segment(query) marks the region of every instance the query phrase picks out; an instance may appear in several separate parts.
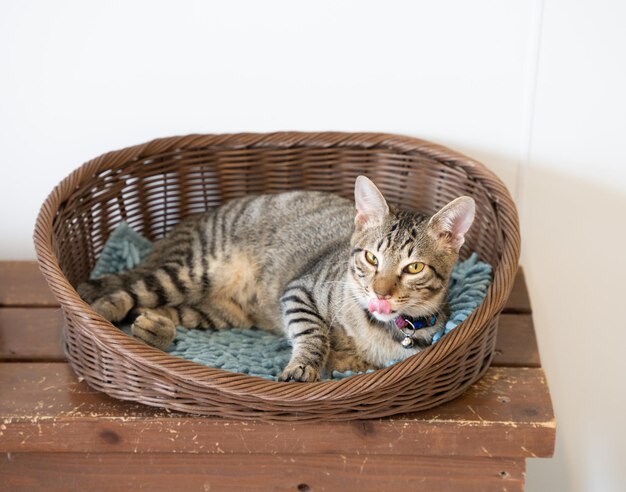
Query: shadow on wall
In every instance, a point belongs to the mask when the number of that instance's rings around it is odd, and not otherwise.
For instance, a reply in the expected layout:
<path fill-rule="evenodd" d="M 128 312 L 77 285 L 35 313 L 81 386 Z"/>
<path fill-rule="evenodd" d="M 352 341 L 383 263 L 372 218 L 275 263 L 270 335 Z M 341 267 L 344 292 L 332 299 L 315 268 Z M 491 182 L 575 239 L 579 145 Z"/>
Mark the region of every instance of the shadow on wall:
<path fill-rule="evenodd" d="M 482 162 L 503 178 L 514 177 L 522 181 L 518 190 L 509 189 L 519 207 L 522 235 L 522 259 L 533 307 L 533 315 L 543 366 L 547 376 L 557 420 L 557 441 L 554 459 L 529 459 L 526 479 L 528 492 L 580 492 L 621 489 L 626 479 L 626 426 L 622 423 L 626 410 L 626 397 L 621 379 L 626 372 L 626 324 L 619 308 L 626 302 L 623 285 L 626 278 L 626 181 L 595 173 L 593 162 L 586 166 L 574 162 L 563 170 L 546 162 L 537 162 L 525 168 L 517 176 L 517 159 L 448 142 L 444 144 Z M 567 172 L 567 168 L 582 171 L 582 177 Z"/>
<path fill-rule="evenodd" d="M 533 315 L 543 366 L 547 374 L 557 418 L 557 450 L 553 460 L 529 460 L 527 479 L 529 492 L 619 490 L 626 480 L 626 428 L 623 423 L 626 407 L 622 378 L 626 371 L 626 357 L 622 349 L 626 344 L 626 324 L 619 308 L 624 305 L 624 280 L 626 276 L 626 218 L 626 182 L 604 183 L 551 170 L 549 165 L 535 164 L 525 169 L 518 204 L 521 210 L 523 251 L 522 256 L 533 308 Z"/>

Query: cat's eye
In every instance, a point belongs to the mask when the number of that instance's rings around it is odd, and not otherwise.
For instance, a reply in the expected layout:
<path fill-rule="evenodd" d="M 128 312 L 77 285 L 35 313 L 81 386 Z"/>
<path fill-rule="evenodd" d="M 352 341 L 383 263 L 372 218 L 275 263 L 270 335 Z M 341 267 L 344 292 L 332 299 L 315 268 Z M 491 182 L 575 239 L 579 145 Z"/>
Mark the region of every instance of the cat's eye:
<path fill-rule="evenodd" d="M 419 273 L 424 270 L 425 264 L 421 262 L 415 262 L 406 266 L 403 270 L 405 272 L 411 274 L 415 274 Z"/>
<path fill-rule="evenodd" d="M 378 264 L 378 260 L 374 254 L 368 251 L 365 252 L 365 257 L 367 262 L 374 266 L 377 266 Z"/>

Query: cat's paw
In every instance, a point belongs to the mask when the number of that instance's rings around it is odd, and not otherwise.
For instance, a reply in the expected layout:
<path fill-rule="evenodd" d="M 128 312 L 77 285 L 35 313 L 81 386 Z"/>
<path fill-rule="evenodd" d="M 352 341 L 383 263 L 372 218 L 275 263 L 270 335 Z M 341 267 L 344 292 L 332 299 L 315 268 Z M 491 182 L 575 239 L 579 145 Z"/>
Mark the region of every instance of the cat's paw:
<path fill-rule="evenodd" d="M 176 334 L 176 328 L 174 322 L 170 319 L 160 314 L 150 310 L 146 310 L 136 318 L 131 327 L 131 331 L 134 336 L 139 339 L 150 345 L 160 349 L 166 349 L 173 341 Z"/>
<path fill-rule="evenodd" d="M 279 381 L 313 382 L 320 380 L 320 374 L 318 369 L 312 366 L 295 362 L 288 364 L 286 368 L 282 372 L 279 377 Z"/>
<path fill-rule="evenodd" d="M 99 298 L 91 304 L 92 307 L 96 312 L 109 321 L 114 322 L 122 321 L 127 315 L 133 305 L 133 301 L 131 297 L 127 292 L 122 291 L 118 291 Z"/>

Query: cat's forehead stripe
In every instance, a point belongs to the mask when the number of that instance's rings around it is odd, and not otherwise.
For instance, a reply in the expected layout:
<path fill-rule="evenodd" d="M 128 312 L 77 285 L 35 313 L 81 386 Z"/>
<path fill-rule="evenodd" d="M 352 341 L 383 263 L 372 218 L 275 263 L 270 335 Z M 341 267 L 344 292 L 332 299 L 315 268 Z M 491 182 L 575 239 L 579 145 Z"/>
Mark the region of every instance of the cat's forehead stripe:
<path fill-rule="evenodd" d="M 404 249 L 406 247 L 410 245 L 414 242 L 414 238 L 413 237 L 409 237 L 402 245 L 400 248 L 400 249 Z"/>

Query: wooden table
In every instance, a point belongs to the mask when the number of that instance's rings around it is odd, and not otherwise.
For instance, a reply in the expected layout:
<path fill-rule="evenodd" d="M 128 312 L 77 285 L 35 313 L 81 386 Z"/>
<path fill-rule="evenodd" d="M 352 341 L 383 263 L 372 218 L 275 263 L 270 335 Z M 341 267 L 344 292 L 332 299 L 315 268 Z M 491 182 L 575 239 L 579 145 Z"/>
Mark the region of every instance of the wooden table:
<path fill-rule="evenodd" d="M 97 392 L 78 380 L 64 359 L 61 342 L 62 315 L 33 262 L 0 262 L 0 452 L 0 490 L 21 491 L 49 490 L 70 491 L 166 490 L 172 492 L 186 490 L 214 491 L 219 490 L 361 491 L 412 490 L 439 491 L 523 491 L 526 457 L 550 457 L 553 453 L 556 427 L 547 384 L 540 363 L 525 283 L 521 271 L 500 323 L 497 354 L 486 376 L 458 399 L 425 412 L 382 419 L 335 423 L 275 423 L 247 422 L 187 415 L 117 400 Z"/>

